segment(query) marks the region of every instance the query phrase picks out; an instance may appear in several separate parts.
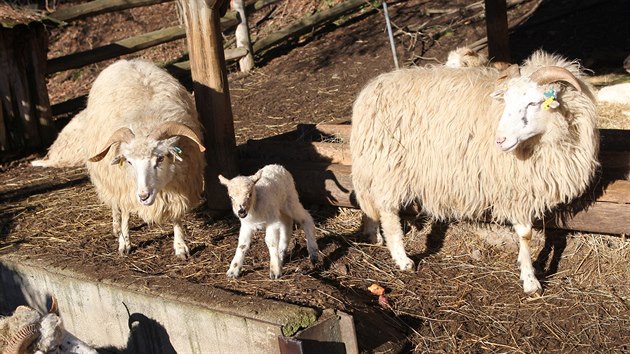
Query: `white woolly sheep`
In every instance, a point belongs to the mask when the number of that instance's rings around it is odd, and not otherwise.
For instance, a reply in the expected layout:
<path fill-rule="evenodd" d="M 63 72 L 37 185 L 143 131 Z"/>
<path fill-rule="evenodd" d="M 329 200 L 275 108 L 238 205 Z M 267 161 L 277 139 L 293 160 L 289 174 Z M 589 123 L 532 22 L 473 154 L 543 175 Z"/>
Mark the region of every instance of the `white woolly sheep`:
<path fill-rule="evenodd" d="M 203 173 L 205 166 L 201 136 L 202 129 L 198 120 L 192 97 L 176 79 L 149 61 L 136 59 L 118 61 L 103 70 L 96 79 L 90 91 L 86 109 L 79 114 L 65 127 L 49 150 L 47 158 L 32 162 L 37 166 L 63 167 L 86 164 L 90 177 L 101 200 L 112 209 L 114 235 L 119 238 L 119 254 L 127 256 L 131 247 L 128 224 L 131 213 L 136 213 L 147 223 L 163 223 L 172 222 L 174 226 L 174 247 L 176 256 L 183 259 L 189 257 L 189 250 L 185 242 L 185 232 L 181 220 L 187 211 L 200 203 L 203 186 Z"/>
<path fill-rule="evenodd" d="M 424 212 L 436 219 L 465 219 L 478 220 L 490 217 L 495 221 L 512 223 L 520 239 L 518 261 L 520 265 L 524 291 L 529 294 L 543 291 L 532 267 L 530 244 L 533 220 L 542 218 L 546 212 L 583 194 L 591 181 L 598 166 L 597 156 L 599 145 L 593 89 L 582 80 L 579 65 L 538 50 L 519 69 L 516 65 L 503 74 L 494 68 L 480 67 L 465 70 L 437 67 L 404 69 L 380 75 L 363 89 L 354 102 L 350 143 L 352 158 L 352 180 L 358 203 L 366 215 L 364 232 L 374 240 L 380 227 L 393 259 L 401 270 L 414 270 L 414 262 L 407 256 L 402 242 L 403 234 L 399 214 L 400 207 L 417 203 Z M 497 84 L 506 89 L 497 91 Z"/>
<path fill-rule="evenodd" d="M 234 214 L 239 217 L 241 224 L 236 252 L 226 276 L 234 278 L 239 276 L 245 256 L 250 246 L 252 236 L 255 231 L 265 229 L 265 240 L 270 256 L 270 279 L 278 279 L 282 273 L 282 265 L 285 257 L 293 227 L 294 221 L 302 227 L 306 236 L 307 249 L 311 263 L 316 263 L 318 249 L 315 237 L 315 226 L 312 217 L 304 208 L 300 202 L 293 178 L 290 173 L 281 165 L 268 165 L 258 170 L 253 176 L 238 176 L 230 180 L 219 174 L 219 182 L 226 186 L 230 197 Z"/>
<path fill-rule="evenodd" d="M 95 354 L 98 352 L 86 344 L 67 331 L 65 329 L 57 311 L 56 301 L 53 297 L 53 305 L 48 314 L 43 315 L 38 311 L 28 306 L 18 306 L 11 316 L 0 318 L 0 352 L 8 354 L 45 353 L 74 354 Z"/>
<path fill-rule="evenodd" d="M 484 53 L 479 53 L 467 47 L 459 47 L 448 53 L 447 61 L 445 64 L 446 67 L 454 68 L 473 67 L 486 66 L 489 62 L 487 57 Z"/>

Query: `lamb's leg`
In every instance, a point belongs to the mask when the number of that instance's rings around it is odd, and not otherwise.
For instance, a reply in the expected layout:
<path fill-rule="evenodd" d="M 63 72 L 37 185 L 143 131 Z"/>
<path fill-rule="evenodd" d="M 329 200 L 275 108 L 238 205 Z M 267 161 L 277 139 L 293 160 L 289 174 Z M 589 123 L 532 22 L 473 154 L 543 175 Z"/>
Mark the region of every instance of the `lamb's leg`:
<path fill-rule="evenodd" d="M 280 265 L 282 266 L 286 257 L 286 254 L 293 229 L 293 219 L 286 215 L 281 215 L 281 223 L 279 231 L 279 239 L 278 252 L 280 259 Z"/>
<path fill-rule="evenodd" d="M 114 236 L 118 237 L 119 246 L 118 249 L 120 256 L 125 256 L 129 254 L 131 247 L 130 239 L 129 234 L 129 218 L 130 216 L 128 212 L 122 212 L 118 207 L 112 207 L 112 216 L 113 232 Z"/>
<path fill-rule="evenodd" d="M 188 259 L 190 255 L 189 250 L 186 244 L 185 239 L 186 233 L 180 221 L 176 221 L 174 224 L 174 238 L 173 245 L 175 252 L 176 257 L 180 259 L 184 260 Z"/>
<path fill-rule="evenodd" d="M 305 234 L 306 240 L 307 249 L 311 263 L 313 264 L 317 263 L 318 257 L 318 251 L 319 251 L 315 235 L 315 225 L 313 219 L 307 211 L 303 209 L 303 214 L 299 222 Z"/>
<path fill-rule="evenodd" d="M 242 225 L 241 226 L 239 234 L 238 244 L 235 255 L 226 274 L 229 278 L 235 278 L 239 276 L 244 259 L 247 252 L 250 246 L 252 237 L 254 230 L 246 226 Z"/>
<path fill-rule="evenodd" d="M 279 235 L 281 227 L 280 221 L 275 223 L 269 223 L 266 228 L 265 241 L 269 251 L 270 259 L 270 279 L 277 279 L 282 275 L 280 255 L 278 247 L 279 239 Z"/>
<path fill-rule="evenodd" d="M 524 292 L 528 294 L 539 294 L 542 292 L 542 288 L 535 275 L 534 269 L 531 258 L 531 250 L 530 243 L 532 235 L 532 228 L 531 224 L 516 224 L 514 227 L 515 231 L 519 237 L 519 246 L 518 263 L 520 267 L 520 279 L 523 283 Z"/>
<path fill-rule="evenodd" d="M 408 270 L 406 271 L 414 270 L 415 266 L 413 261 L 407 256 L 404 247 L 403 239 L 404 235 L 402 228 L 401 221 L 397 210 L 381 211 L 381 223 L 386 244 L 393 259 L 401 270 Z"/>

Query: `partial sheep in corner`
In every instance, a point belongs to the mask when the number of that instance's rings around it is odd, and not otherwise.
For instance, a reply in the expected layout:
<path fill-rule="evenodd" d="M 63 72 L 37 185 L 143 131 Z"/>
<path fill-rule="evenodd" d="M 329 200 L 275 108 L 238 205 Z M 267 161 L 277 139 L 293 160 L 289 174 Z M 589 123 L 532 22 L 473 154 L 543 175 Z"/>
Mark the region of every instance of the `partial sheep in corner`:
<path fill-rule="evenodd" d="M 53 296 L 51 308 L 47 314 L 43 315 L 35 309 L 28 306 L 18 306 L 11 316 L 4 317 L 0 317 L 0 353 L 11 354 L 44 353 L 73 354 L 95 354 L 98 352 L 67 331 L 64 327 L 58 312 L 56 299 Z"/>
<path fill-rule="evenodd" d="M 294 221 L 299 224 L 305 232 L 307 249 L 312 264 L 316 263 L 318 249 L 315 236 L 315 226 L 312 217 L 304 208 L 300 202 L 293 178 L 290 173 L 282 165 L 268 165 L 258 170 L 253 176 L 238 176 L 230 180 L 220 175 L 219 182 L 227 187 L 234 214 L 239 217 L 241 224 L 236 252 L 226 276 L 234 278 L 239 277 L 245 256 L 250 246 L 253 233 L 264 228 L 266 233 L 265 240 L 270 256 L 270 279 L 277 279 L 281 276 L 283 263 L 293 229 Z"/>
<path fill-rule="evenodd" d="M 200 203 L 203 186 L 203 172 L 205 167 L 204 148 L 201 141 L 202 131 L 191 95 L 186 90 L 176 79 L 149 61 L 136 59 L 118 61 L 103 70 L 96 79 L 90 91 L 86 109 L 77 115 L 62 131 L 49 150 L 47 158 L 33 162 L 33 166 L 56 167 L 79 166 L 86 164 L 91 179 L 101 200 L 112 209 L 113 232 L 119 241 L 118 251 L 122 255 L 127 255 L 131 248 L 128 223 L 131 213 L 136 213 L 147 223 L 174 223 L 174 255 L 185 260 L 189 255 L 182 219 L 187 211 Z"/>
<path fill-rule="evenodd" d="M 596 126 L 596 109 L 592 88 L 581 79 L 582 74 L 578 64 L 538 50 L 519 68 L 515 65 L 505 72 L 490 67 L 475 67 L 464 70 L 441 67 L 414 68 L 395 71 L 378 76 L 363 89 L 354 102 L 350 143 L 352 158 L 352 180 L 358 203 L 366 215 L 364 232 L 374 240 L 380 227 L 393 259 L 401 270 L 414 270 L 414 263 L 405 252 L 399 212 L 401 207 L 417 203 L 421 209 L 435 219 L 491 219 L 512 224 L 520 239 L 518 259 L 524 291 L 529 294 L 543 291 L 532 266 L 530 244 L 533 220 L 542 218 L 546 212 L 583 194 L 593 179 L 598 163 L 599 138 Z"/>

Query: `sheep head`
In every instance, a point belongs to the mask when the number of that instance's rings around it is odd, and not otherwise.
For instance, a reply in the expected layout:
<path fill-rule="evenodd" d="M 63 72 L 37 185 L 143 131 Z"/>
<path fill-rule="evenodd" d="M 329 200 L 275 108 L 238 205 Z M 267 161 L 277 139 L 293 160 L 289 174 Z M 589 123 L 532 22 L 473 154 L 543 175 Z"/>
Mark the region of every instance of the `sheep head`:
<path fill-rule="evenodd" d="M 180 137 L 185 137 L 195 142 L 201 152 L 206 151 L 196 133 L 184 124 L 173 122 L 167 122 L 158 126 L 147 136 L 137 136 L 128 128 L 124 127 L 115 131 L 98 154 L 88 160 L 92 162 L 99 162 L 105 157 L 112 146 L 118 144 L 118 152 L 110 164 L 125 166 L 135 178 L 136 184 L 136 196 L 139 203 L 146 206 L 152 205 L 158 192 L 163 188 L 173 179 L 175 172 L 175 164 L 182 159 L 181 155 L 182 151 L 177 145 Z"/>
<path fill-rule="evenodd" d="M 579 82 L 571 72 L 564 68 L 555 66 L 545 67 L 539 69 L 527 77 L 520 76 L 517 66 L 511 66 L 500 78 L 507 79 L 507 89 L 495 91 L 492 96 L 495 98 L 504 100 L 505 106 L 496 131 L 496 143 L 498 148 L 507 152 L 515 150 L 521 143 L 535 136 L 545 133 L 547 126 L 547 119 L 551 116 L 543 112 L 556 110 L 560 105 L 557 99 L 556 89 L 548 84 L 560 81 L 566 82 L 581 92 L 581 87 Z"/>
<path fill-rule="evenodd" d="M 244 218 L 248 216 L 251 209 L 254 205 L 256 200 L 256 194 L 255 185 L 262 175 L 262 170 L 259 170 L 257 173 L 251 176 L 238 176 L 230 180 L 220 175 L 218 176 L 220 183 L 227 187 L 229 196 L 234 214 L 240 218 Z"/>

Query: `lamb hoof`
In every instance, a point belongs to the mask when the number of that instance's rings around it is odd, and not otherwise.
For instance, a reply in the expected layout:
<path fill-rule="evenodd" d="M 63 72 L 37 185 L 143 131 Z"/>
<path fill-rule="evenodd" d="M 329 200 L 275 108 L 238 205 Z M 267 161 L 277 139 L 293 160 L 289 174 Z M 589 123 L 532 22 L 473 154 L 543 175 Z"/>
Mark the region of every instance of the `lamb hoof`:
<path fill-rule="evenodd" d="M 240 273 L 240 269 L 234 268 L 230 268 L 226 273 L 226 274 L 228 278 L 232 278 L 234 279 L 239 277 Z"/>
<path fill-rule="evenodd" d="M 176 257 L 182 260 L 187 260 L 190 256 L 190 254 L 189 249 L 185 243 L 182 243 L 174 245 L 175 253 Z"/>
<path fill-rule="evenodd" d="M 276 273 L 272 271 L 270 271 L 270 279 L 272 280 L 276 280 L 280 278 L 282 274 L 283 273 L 279 272 Z"/>
<path fill-rule="evenodd" d="M 317 254 L 313 254 L 309 255 L 309 258 L 312 265 L 314 265 L 318 262 L 318 258 Z"/>
<path fill-rule="evenodd" d="M 121 257 L 125 257 L 129 255 L 131 248 L 130 246 L 126 246 L 122 245 L 123 246 L 119 246 L 118 252 Z"/>

